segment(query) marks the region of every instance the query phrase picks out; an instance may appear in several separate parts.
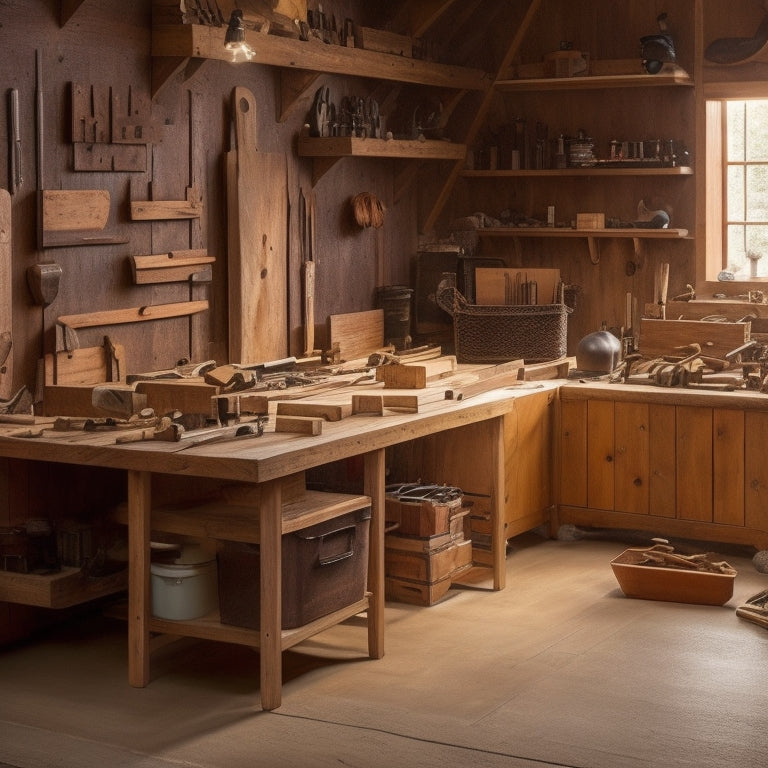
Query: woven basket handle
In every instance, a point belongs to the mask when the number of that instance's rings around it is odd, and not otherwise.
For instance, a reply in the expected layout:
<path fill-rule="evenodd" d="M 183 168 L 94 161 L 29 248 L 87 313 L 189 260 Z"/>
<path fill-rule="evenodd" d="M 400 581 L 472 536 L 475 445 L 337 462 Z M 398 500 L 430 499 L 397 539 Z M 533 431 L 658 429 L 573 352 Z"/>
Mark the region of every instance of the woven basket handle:
<path fill-rule="evenodd" d="M 457 309 L 462 309 L 467 306 L 467 302 L 465 298 L 457 288 L 446 280 L 441 282 L 436 289 L 435 298 L 437 305 L 446 312 L 452 316 Z"/>

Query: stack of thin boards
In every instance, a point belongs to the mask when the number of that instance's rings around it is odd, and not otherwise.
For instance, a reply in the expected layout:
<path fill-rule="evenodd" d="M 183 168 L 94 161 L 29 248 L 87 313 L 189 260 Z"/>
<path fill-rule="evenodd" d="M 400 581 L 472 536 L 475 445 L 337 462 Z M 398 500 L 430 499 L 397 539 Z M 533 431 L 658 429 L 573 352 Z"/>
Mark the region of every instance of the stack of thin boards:
<path fill-rule="evenodd" d="M 465 538 L 464 519 L 468 512 L 460 498 L 445 504 L 423 499 L 419 502 L 404 501 L 387 496 L 385 502 L 385 516 L 388 527 L 395 526 L 393 531 L 385 535 L 385 588 L 387 600 L 426 606 L 434 605 L 445 596 L 454 580 L 472 567 L 472 541 Z"/>

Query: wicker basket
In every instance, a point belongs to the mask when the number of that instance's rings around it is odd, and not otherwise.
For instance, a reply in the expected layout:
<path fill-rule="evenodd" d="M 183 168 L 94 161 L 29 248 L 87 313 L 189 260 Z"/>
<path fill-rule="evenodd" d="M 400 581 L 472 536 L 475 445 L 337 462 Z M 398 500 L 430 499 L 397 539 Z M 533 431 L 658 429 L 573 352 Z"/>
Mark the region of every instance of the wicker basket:
<path fill-rule="evenodd" d="M 462 363 L 496 363 L 522 358 L 527 363 L 550 361 L 565 356 L 567 351 L 567 315 L 573 310 L 565 304 L 529 305 L 470 305 L 456 288 L 447 285 L 438 290 L 436 299 L 439 306 L 453 316 L 456 359 Z"/>

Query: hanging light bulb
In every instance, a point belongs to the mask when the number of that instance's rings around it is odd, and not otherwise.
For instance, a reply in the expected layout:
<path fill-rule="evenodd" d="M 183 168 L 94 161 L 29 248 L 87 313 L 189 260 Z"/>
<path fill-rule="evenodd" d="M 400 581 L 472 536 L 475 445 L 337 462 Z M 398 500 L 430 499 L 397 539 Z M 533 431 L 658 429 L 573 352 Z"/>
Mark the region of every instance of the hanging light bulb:
<path fill-rule="evenodd" d="M 225 37 L 225 48 L 232 53 L 232 62 L 238 62 L 247 61 L 254 57 L 255 52 L 246 41 L 245 36 L 245 26 L 243 20 L 243 12 L 239 9 L 235 9 L 231 13 Z"/>

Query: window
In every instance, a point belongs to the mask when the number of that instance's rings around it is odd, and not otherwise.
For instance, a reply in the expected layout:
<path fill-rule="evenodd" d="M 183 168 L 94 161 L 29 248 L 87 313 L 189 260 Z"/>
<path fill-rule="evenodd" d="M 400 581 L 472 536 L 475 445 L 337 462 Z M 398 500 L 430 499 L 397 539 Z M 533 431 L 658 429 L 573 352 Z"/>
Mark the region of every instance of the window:
<path fill-rule="evenodd" d="M 710 255 L 717 257 L 709 262 L 711 266 L 732 274 L 735 280 L 746 281 L 768 279 L 768 99 L 714 100 L 707 103 L 707 171 L 708 177 L 707 244 Z"/>

